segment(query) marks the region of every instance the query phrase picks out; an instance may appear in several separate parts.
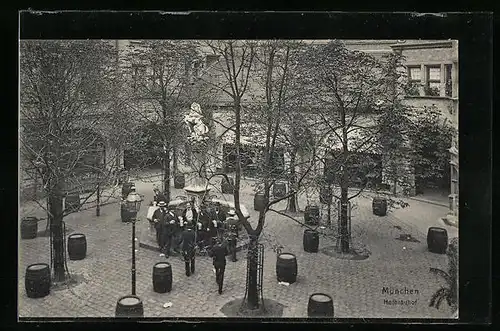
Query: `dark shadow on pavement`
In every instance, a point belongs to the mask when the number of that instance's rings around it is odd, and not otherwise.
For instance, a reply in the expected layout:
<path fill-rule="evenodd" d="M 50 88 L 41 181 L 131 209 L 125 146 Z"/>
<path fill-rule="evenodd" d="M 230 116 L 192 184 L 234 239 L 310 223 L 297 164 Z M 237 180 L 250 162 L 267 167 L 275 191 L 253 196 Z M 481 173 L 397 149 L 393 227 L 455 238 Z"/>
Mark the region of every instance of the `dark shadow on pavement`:
<path fill-rule="evenodd" d="M 240 299 L 235 299 L 226 303 L 220 310 L 226 317 L 281 317 L 285 306 L 278 302 L 270 299 L 264 299 L 264 305 L 260 307 L 256 310 L 252 310 L 242 307 L 242 303 L 243 299 L 239 298 Z"/>

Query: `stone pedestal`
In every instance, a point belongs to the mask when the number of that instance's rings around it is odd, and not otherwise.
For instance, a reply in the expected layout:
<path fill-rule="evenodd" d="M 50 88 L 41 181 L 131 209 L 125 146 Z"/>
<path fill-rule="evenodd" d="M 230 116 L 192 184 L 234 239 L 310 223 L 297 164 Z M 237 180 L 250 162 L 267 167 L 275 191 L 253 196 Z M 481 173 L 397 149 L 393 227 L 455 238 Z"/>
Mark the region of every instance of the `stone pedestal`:
<path fill-rule="evenodd" d="M 186 187 L 184 189 L 186 193 L 188 202 L 189 201 L 193 201 L 194 199 L 194 205 L 197 210 L 200 210 L 201 202 L 202 204 L 203 199 L 207 198 L 210 191 L 210 188 L 209 188 L 205 186 L 207 185 L 203 186 L 195 184 L 193 185 L 189 185 Z"/>
<path fill-rule="evenodd" d="M 148 248 L 159 251 L 159 249 L 156 238 L 156 231 L 154 227 L 150 221 L 146 220 L 145 221 L 137 222 L 136 227 L 137 225 L 137 229 L 138 235 L 137 235 L 139 242 L 139 247 Z M 152 208 L 157 208 L 155 207 L 149 207 Z"/>

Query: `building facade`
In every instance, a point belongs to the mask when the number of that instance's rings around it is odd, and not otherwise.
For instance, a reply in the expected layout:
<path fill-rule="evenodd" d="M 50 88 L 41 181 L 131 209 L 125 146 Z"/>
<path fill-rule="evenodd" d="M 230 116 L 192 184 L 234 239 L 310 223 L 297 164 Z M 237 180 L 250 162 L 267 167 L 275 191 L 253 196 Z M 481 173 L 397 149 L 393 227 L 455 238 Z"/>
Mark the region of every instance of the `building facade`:
<path fill-rule="evenodd" d="M 434 106 L 438 108 L 443 117 L 452 123 L 454 127 L 458 128 L 458 44 L 454 41 L 388 40 L 344 40 L 344 44 L 349 49 L 368 53 L 378 58 L 393 52 L 399 52 L 404 56 L 410 82 L 414 83 L 414 87 L 405 98 L 404 102 L 417 109 L 427 106 Z M 233 121 L 231 107 L 233 102 L 226 94 L 220 93 L 213 92 L 211 100 L 191 100 L 199 103 L 204 107 L 210 108 L 213 115 L 215 136 L 218 143 L 210 156 L 210 169 L 232 171 L 231 163 L 234 146 L 234 137 L 225 129 Z M 212 53 L 209 48 L 200 47 L 200 57 L 187 66 L 186 74 L 191 79 L 210 77 L 214 81 L 221 78 L 214 74 L 219 58 Z M 449 150 L 450 156 L 450 178 L 449 191 L 450 211 L 456 214 L 458 210 L 458 133 L 454 138 Z M 256 157 L 258 148 L 249 139 L 247 144 L 243 136 L 243 143 L 247 151 L 244 162 L 248 167 L 248 173 L 252 172 L 252 158 Z M 118 58 L 125 58 L 126 49 L 135 41 L 116 41 Z M 250 81 L 248 97 L 250 94 L 254 101 L 258 99 L 260 85 L 256 82 Z M 184 155 L 179 160 L 180 171 L 189 169 L 189 152 L 184 150 L 180 154 Z M 281 164 L 285 167 L 290 162 L 286 150 L 278 151 L 277 164 Z M 141 68 L 120 60 L 124 70 L 129 70 L 132 74 Z M 381 177 L 383 182 L 384 162 L 381 161 Z M 328 40 L 316 40 L 311 43 L 326 43 Z M 142 106 L 145 112 L 149 112 L 147 106 Z M 251 102 L 251 100 L 243 98 L 242 102 Z M 134 42 L 139 47 L 141 42 Z"/>
<path fill-rule="evenodd" d="M 390 45 L 394 52 L 399 52 L 404 56 L 410 82 L 413 83 L 413 87 L 405 99 L 406 104 L 418 108 L 433 106 L 438 108 L 443 118 L 451 123 L 456 130 L 449 149 L 449 180 L 449 206 L 451 215 L 458 216 L 459 178 L 458 145 L 459 88 L 458 61 L 458 41 L 450 40 L 443 41 L 411 41 Z"/>

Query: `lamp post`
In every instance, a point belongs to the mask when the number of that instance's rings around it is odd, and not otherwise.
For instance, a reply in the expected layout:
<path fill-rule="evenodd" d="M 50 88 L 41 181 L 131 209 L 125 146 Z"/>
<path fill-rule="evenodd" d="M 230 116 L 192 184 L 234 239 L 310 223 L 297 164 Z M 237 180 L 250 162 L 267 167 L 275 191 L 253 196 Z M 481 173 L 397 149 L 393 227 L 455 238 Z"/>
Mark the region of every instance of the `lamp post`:
<path fill-rule="evenodd" d="M 129 193 L 126 199 L 125 204 L 126 209 L 132 214 L 131 220 L 132 226 L 132 263 L 131 270 L 132 280 L 131 278 L 132 284 L 131 282 L 132 295 L 136 295 L 136 274 L 135 247 L 136 229 L 135 224 L 137 220 L 137 214 L 140 209 L 142 198 L 139 194 L 134 191 Z"/>
<path fill-rule="evenodd" d="M 131 269 L 132 277 L 132 294 L 124 296 L 118 299 L 115 314 L 116 317 L 144 317 L 144 311 L 143 304 L 140 298 L 136 296 L 136 279 L 135 256 L 135 223 L 137 220 L 137 214 L 141 207 L 142 197 L 132 189 L 125 200 L 124 206 L 131 215 L 130 221 L 132 224 L 132 265 Z"/>
<path fill-rule="evenodd" d="M 132 279 L 132 295 L 135 295 L 135 223 L 137 220 L 137 214 L 141 206 L 142 198 L 137 192 L 131 191 L 125 201 L 125 205 L 128 211 L 132 213 L 132 217 L 130 221 L 132 222 Z"/>

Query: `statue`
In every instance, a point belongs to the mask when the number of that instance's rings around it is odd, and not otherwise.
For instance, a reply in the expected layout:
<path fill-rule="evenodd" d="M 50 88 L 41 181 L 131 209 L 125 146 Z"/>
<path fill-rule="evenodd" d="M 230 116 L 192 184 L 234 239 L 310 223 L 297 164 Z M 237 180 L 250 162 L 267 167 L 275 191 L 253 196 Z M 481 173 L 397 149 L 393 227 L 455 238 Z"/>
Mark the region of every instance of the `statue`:
<path fill-rule="evenodd" d="M 194 199 L 194 204 L 196 209 L 199 209 L 205 196 L 210 190 L 207 186 L 206 180 L 204 177 L 205 171 L 206 151 L 204 147 L 206 139 L 208 140 L 208 134 L 209 130 L 207 126 L 203 121 L 203 116 L 201 113 L 201 108 L 199 104 L 195 102 L 191 104 L 190 111 L 184 118 L 184 121 L 189 128 L 190 134 L 187 138 L 191 144 L 194 155 L 192 161 L 192 165 L 196 172 L 191 179 L 189 185 L 185 189 L 189 200 Z"/>
<path fill-rule="evenodd" d="M 193 143 L 202 142 L 208 139 L 207 134 L 209 130 L 207 126 L 203 123 L 203 117 L 201 113 L 201 106 L 197 103 L 191 103 L 191 111 L 184 118 L 184 122 L 187 124 L 190 131 L 190 135 L 188 136 L 188 140 Z"/>

